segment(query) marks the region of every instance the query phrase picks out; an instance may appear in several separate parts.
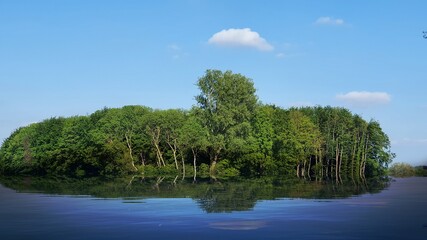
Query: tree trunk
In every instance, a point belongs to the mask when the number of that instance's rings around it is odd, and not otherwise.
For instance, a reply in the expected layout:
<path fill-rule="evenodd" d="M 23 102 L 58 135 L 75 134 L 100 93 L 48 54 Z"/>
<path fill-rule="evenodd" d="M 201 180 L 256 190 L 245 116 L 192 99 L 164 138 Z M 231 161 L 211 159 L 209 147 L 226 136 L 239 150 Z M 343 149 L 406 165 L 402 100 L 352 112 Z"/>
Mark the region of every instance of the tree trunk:
<path fill-rule="evenodd" d="M 172 185 L 175 187 L 176 187 L 176 183 L 179 176 L 178 174 L 173 181 Z"/>
<path fill-rule="evenodd" d="M 343 160 L 343 147 L 341 147 L 339 161 L 338 176 L 338 181 L 342 183 L 341 174 L 341 168 Z"/>
<path fill-rule="evenodd" d="M 364 150 L 360 167 L 360 178 L 364 179 L 365 177 L 365 170 L 367 158 L 368 150 L 368 146 L 369 136 L 367 136 L 366 139 Z"/>
<path fill-rule="evenodd" d="M 356 149 L 359 141 L 357 135 L 354 139 L 351 159 L 351 170 L 350 168 L 351 173 L 351 177 L 353 180 L 354 182 L 354 164 L 356 160 Z"/>
<path fill-rule="evenodd" d="M 177 139 L 171 137 L 171 133 L 169 132 L 167 132 L 166 135 L 166 141 L 171 150 L 172 150 L 175 164 L 176 170 L 180 169 L 179 168 L 178 166 L 177 155 L 178 148 L 177 143 Z"/>
<path fill-rule="evenodd" d="M 194 173 L 193 180 L 195 183 L 197 175 L 196 161 L 197 153 L 194 148 L 190 149 L 192 150 L 193 156 L 193 163 Z"/>
<path fill-rule="evenodd" d="M 339 168 L 339 145 L 337 141 L 336 147 L 335 162 L 335 174 L 336 182 L 340 181 L 339 180 L 338 178 L 339 172 L 338 174 Z"/>
<path fill-rule="evenodd" d="M 178 165 L 177 156 L 176 152 L 177 154 L 176 140 L 172 140 L 175 142 L 172 145 L 169 140 L 168 142 L 167 140 L 167 143 L 172 151 L 173 153 L 174 160 L 176 169 L 178 170 L 179 169 Z"/>
<path fill-rule="evenodd" d="M 126 132 L 125 136 L 127 144 L 128 147 L 131 160 L 131 164 L 135 171 L 137 171 L 138 170 L 134 164 L 134 160 L 132 152 L 131 136 L 129 136 Z"/>
<path fill-rule="evenodd" d="M 140 153 L 141 161 L 142 166 L 145 166 L 145 158 L 142 152 Z"/>
<path fill-rule="evenodd" d="M 159 145 L 155 143 L 156 151 L 157 161 L 158 159 L 157 163 L 159 167 L 164 166 L 165 166 L 165 163 L 163 158 L 162 155 Z"/>
<path fill-rule="evenodd" d="M 155 129 L 150 131 L 150 133 L 152 136 L 153 145 L 155 146 L 156 150 L 157 164 L 159 167 L 164 166 L 165 166 L 165 163 L 163 158 L 162 153 L 159 146 L 160 140 L 160 127 L 156 127 Z"/>
<path fill-rule="evenodd" d="M 181 156 L 182 168 L 183 179 L 184 179 L 186 174 L 185 163 L 184 156 L 181 152 Z"/>
<path fill-rule="evenodd" d="M 212 176 L 214 176 L 216 172 L 216 166 L 220 152 L 221 152 L 222 148 L 218 148 L 214 153 L 213 159 L 211 159 L 210 174 Z"/>
<path fill-rule="evenodd" d="M 302 168 L 302 172 L 300 173 L 302 173 L 302 177 L 305 178 L 306 165 L 307 161 L 308 160 L 304 159 Z"/>
<path fill-rule="evenodd" d="M 213 176 L 215 175 L 215 171 L 217 162 L 217 158 L 215 157 L 211 162 L 210 171 L 210 175 Z"/>

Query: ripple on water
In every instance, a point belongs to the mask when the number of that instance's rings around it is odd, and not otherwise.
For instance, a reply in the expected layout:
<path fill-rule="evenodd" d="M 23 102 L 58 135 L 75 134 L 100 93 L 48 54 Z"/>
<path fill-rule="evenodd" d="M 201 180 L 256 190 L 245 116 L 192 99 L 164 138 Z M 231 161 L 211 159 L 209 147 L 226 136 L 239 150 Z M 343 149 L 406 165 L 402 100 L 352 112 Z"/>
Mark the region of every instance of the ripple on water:
<path fill-rule="evenodd" d="M 255 230 L 263 227 L 267 225 L 265 221 L 258 221 L 254 220 L 252 221 L 228 221 L 214 222 L 209 224 L 210 227 L 214 229 L 227 230 Z"/>

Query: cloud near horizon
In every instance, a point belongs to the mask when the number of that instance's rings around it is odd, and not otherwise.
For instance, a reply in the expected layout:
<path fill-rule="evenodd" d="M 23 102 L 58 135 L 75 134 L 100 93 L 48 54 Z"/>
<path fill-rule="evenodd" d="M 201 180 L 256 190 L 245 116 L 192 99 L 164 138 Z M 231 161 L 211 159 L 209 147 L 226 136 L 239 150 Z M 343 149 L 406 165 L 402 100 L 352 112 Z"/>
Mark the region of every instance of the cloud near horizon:
<path fill-rule="evenodd" d="M 338 19 L 331 17 L 319 17 L 315 22 L 316 25 L 330 25 L 339 26 L 344 25 L 344 20 L 342 19 Z"/>
<path fill-rule="evenodd" d="M 358 91 L 354 91 L 344 94 L 338 94 L 335 98 L 346 103 L 357 106 L 368 106 L 386 104 L 390 102 L 391 100 L 391 95 L 385 92 L 378 92 Z"/>
<path fill-rule="evenodd" d="M 392 145 L 399 146 L 427 146 L 427 138 L 407 138 L 408 137 L 398 140 L 391 141 Z"/>
<path fill-rule="evenodd" d="M 256 32 L 249 28 L 237 29 L 231 28 L 226 30 L 225 29 L 221 31 L 214 34 L 208 41 L 207 43 L 221 46 L 234 47 L 245 47 L 254 48 L 261 51 L 271 51 L 275 48 L 270 44 Z"/>

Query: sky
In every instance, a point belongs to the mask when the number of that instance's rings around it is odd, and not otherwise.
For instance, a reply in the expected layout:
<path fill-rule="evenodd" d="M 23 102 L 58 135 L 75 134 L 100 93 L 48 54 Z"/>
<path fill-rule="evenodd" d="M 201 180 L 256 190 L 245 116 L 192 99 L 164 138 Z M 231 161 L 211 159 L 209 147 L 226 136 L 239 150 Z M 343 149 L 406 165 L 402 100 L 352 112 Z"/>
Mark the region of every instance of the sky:
<path fill-rule="evenodd" d="M 188 109 L 196 103 L 194 98 L 199 92 L 195 84 L 207 69 L 231 70 L 252 79 L 261 102 L 283 107 L 327 105 L 348 108 L 368 121 L 372 119 L 379 121 L 384 131 L 390 138 L 392 150 L 397 156 L 394 161 L 427 166 L 427 39 L 422 35 L 427 29 L 427 0 L 396 1 L 392 0 L 324 1 L 270 1 L 186 0 L 176 1 L 50 0 L 0 0 L 0 141 L 4 140 L 17 128 L 52 117 L 86 115 L 105 107 L 121 107 L 125 105 L 143 105 L 158 109 L 180 108 Z"/>

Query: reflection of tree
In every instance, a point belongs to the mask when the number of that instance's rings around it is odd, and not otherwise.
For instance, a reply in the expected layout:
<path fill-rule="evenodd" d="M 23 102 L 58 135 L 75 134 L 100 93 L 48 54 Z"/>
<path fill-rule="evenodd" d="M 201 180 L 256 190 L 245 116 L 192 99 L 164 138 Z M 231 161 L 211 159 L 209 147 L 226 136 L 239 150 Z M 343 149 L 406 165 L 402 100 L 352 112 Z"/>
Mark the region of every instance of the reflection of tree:
<path fill-rule="evenodd" d="M 427 31 L 423 31 L 423 36 L 426 40 L 427 38 Z"/>
<path fill-rule="evenodd" d="M 72 196 L 77 195 L 85 195 L 100 198 L 130 199 L 134 200 L 148 198 L 194 198 L 199 207 L 208 213 L 219 212 L 244 211 L 253 209 L 257 202 L 261 200 L 272 200 L 280 198 L 300 198 L 319 199 L 344 198 L 369 192 L 371 193 L 378 192 L 388 186 L 388 180 L 370 180 L 365 184 L 341 184 L 322 182 L 312 182 L 299 179 L 288 180 L 259 178 L 250 180 L 213 182 L 200 180 L 195 184 L 190 178 L 183 181 L 177 181 L 176 177 L 166 177 L 152 178 L 135 176 L 127 178 L 110 180 L 95 178 L 83 179 L 27 177 L 0 177 L 0 183 L 4 186 L 22 192 L 34 192 Z"/>
<path fill-rule="evenodd" d="M 258 199 L 256 193 L 253 188 L 249 188 L 246 184 L 239 183 L 231 184 L 228 183 L 222 184 L 215 183 L 207 188 L 205 194 L 200 198 L 197 201 L 200 207 L 205 211 L 209 213 L 214 212 L 225 212 L 238 211 L 251 210 L 255 205 Z"/>

